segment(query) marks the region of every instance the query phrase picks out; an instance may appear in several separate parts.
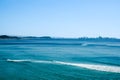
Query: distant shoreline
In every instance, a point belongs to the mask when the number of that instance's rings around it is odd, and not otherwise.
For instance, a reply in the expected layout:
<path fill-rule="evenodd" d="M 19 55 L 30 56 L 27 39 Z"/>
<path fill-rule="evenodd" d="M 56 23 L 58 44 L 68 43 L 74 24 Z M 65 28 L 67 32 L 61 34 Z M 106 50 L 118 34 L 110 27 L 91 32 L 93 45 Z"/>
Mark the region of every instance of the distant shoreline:
<path fill-rule="evenodd" d="M 13 39 L 19 40 L 20 39 L 34 39 L 45 40 L 43 39 L 47 40 L 45 39 L 50 40 L 74 40 L 87 41 L 110 41 L 114 42 L 115 41 L 120 42 L 120 39 L 116 38 L 105 37 L 101 37 L 91 38 L 87 37 L 73 38 L 55 38 L 48 36 L 43 36 L 39 37 L 33 36 L 27 36 L 23 37 L 15 36 L 4 35 L 0 35 L 0 40 L 4 40 Z"/>

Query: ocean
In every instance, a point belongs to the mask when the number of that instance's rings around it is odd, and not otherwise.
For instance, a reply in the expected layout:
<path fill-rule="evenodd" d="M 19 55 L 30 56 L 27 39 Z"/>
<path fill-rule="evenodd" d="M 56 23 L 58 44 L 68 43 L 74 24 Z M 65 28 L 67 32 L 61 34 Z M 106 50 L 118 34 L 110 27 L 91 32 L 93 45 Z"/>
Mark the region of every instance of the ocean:
<path fill-rule="evenodd" d="M 96 41 L 84 41 L 68 39 L 24 39 L 14 40 L 10 39 L 12 40 L 0 40 L 0 80 L 120 80 L 120 42 L 114 42 L 104 41 L 100 42 Z"/>

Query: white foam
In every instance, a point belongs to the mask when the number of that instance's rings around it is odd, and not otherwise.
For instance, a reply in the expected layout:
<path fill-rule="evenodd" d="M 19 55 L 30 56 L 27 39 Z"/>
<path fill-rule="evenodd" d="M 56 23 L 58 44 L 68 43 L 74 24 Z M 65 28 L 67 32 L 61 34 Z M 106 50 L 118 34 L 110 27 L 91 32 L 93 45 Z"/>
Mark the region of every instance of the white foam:
<path fill-rule="evenodd" d="M 64 62 L 56 61 L 56 63 L 67 65 L 75 66 L 79 67 L 83 67 L 84 68 L 96 70 L 103 71 L 111 72 L 120 73 L 120 67 L 116 66 L 114 66 L 102 65 L 90 64 L 76 63 L 72 63 Z"/>
<path fill-rule="evenodd" d="M 25 62 L 30 60 L 15 60 L 7 59 L 7 61 L 14 62 Z"/>
<path fill-rule="evenodd" d="M 27 62 L 40 63 L 53 63 L 53 61 L 49 61 L 41 60 L 31 60 L 29 59 L 19 60 L 7 59 L 7 61 L 12 62 Z"/>
<path fill-rule="evenodd" d="M 54 64 L 57 64 L 68 65 L 73 66 L 80 67 L 89 69 L 102 71 L 111 72 L 120 73 L 120 67 L 116 66 L 102 65 L 90 64 L 76 63 L 65 62 L 59 61 L 51 61 L 37 60 L 15 60 L 7 59 L 7 61 L 14 62 L 27 62 L 40 63 Z"/>

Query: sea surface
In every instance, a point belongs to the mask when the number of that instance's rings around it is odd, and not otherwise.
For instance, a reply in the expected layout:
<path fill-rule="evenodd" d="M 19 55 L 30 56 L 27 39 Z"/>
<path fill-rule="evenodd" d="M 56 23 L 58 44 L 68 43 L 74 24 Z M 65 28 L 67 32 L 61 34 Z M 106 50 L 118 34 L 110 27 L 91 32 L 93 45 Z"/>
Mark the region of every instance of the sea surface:
<path fill-rule="evenodd" d="M 19 40 L 0 40 L 0 80 L 120 80 L 120 42 L 108 42 L 110 41 L 104 42 L 96 42 L 75 40 L 55 39 L 21 39 Z"/>

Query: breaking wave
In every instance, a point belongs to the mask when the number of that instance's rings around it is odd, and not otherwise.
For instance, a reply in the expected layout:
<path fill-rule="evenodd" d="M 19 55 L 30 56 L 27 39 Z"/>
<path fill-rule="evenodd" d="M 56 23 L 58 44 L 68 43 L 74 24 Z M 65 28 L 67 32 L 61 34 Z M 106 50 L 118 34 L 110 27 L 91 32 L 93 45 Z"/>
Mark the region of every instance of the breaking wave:
<path fill-rule="evenodd" d="M 111 72 L 120 73 L 120 67 L 116 66 L 105 65 L 91 64 L 77 63 L 66 62 L 60 61 L 53 61 L 55 60 L 51 61 L 37 60 L 17 60 L 7 59 L 7 61 L 12 62 L 26 62 L 37 63 L 41 63 L 54 64 L 66 65 L 73 66 L 80 67 L 88 69 L 96 70 L 101 71 Z"/>
<path fill-rule="evenodd" d="M 91 47 L 98 46 L 111 47 L 120 47 L 120 45 L 112 44 L 99 44 L 95 43 L 97 44 L 93 43 L 94 44 L 90 43 L 84 43 L 80 46 L 86 46 Z"/>
<path fill-rule="evenodd" d="M 42 43 L 44 42 L 40 43 L 41 42 L 37 43 L 38 42 L 34 43 L 28 43 L 30 42 L 24 43 L 26 42 L 22 43 L 12 42 L 14 43 L 0 43 L 0 45 L 34 45 L 32 44 L 39 45 L 62 45 L 60 46 L 64 45 L 68 46 L 66 45 L 79 46 L 90 47 L 99 46 L 112 47 L 120 47 L 120 44 L 107 44 L 93 43 L 73 43 L 75 42 L 71 43 L 53 43 L 47 42 L 49 43 Z"/>

